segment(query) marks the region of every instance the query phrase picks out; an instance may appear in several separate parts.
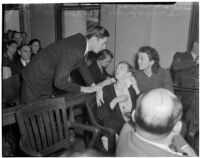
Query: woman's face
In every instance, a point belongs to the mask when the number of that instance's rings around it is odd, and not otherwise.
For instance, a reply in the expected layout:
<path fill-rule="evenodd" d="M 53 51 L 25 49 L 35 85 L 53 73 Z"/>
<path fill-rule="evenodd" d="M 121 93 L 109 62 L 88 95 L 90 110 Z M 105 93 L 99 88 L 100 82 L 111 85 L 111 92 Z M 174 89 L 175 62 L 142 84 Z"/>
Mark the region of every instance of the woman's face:
<path fill-rule="evenodd" d="M 14 55 L 17 50 L 17 44 L 15 43 L 13 43 L 7 46 L 7 51 L 11 54 L 13 55 L 13 53 Z"/>
<path fill-rule="evenodd" d="M 40 43 L 36 41 L 34 42 L 33 43 L 31 46 L 33 54 L 34 53 L 36 52 L 37 53 L 39 51 L 40 47 Z"/>
<path fill-rule="evenodd" d="M 127 75 L 129 73 L 128 70 L 128 65 L 124 63 L 119 63 L 121 64 L 118 64 L 116 68 L 115 75 L 116 79 L 124 79 Z"/>
<path fill-rule="evenodd" d="M 138 58 L 137 63 L 138 61 L 139 70 L 146 70 L 150 68 L 151 68 L 154 63 L 153 59 L 151 62 L 148 55 L 148 54 L 144 52 L 139 52 L 138 54 Z"/>

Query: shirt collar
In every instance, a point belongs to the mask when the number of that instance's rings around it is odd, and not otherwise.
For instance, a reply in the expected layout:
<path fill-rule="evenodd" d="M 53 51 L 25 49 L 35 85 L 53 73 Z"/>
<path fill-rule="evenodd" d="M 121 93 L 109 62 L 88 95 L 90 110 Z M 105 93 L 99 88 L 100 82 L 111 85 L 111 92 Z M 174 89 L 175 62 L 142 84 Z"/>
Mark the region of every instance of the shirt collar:
<path fill-rule="evenodd" d="M 29 64 L 30 60 L 26 61 L 21 58 L 20 59 L 23 66 L 26 66 L 28 62 Z"/>
<path fill-rule="evenodd" d="M 195 53 L 191 52 L 191 54 L 194 60 L 196 59 L 197 55 Z"/>
<path fill-rule="evenodd" d="M 159 148 L 160 148 L 169 152 L 175 154 L 182 156 L 182 153 L 175 152 L 170 149 L 168 145 L 161 144 L 153 142 L 144 138 L 141 136 L 136 132 L 135 131 L 135 135 L 139 138 L 148 143 L 158 147 Z"/>

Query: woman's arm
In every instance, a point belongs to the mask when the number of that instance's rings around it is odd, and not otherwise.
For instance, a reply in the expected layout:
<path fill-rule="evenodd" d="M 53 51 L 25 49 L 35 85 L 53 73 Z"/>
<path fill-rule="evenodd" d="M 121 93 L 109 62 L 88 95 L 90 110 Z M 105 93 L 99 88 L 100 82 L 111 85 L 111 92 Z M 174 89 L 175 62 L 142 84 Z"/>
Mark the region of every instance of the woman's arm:
<path fill-rule="evenodd" d="M 128 81 L 131 86 L 132 86 L 135 91 L 137 95 L 140 94 L 140 91 L 136 80 L 135 77 L 131 76 L 127 79 L 127 83 Z"/>
<path fill-rule="evenodd" d="M 171 76 L 168 70 L 164 70 L 163 81 L 163 88 L 165 88 L 171 91 L 172 93 L 173 91 L 173 83 L 171 77 Z"/>

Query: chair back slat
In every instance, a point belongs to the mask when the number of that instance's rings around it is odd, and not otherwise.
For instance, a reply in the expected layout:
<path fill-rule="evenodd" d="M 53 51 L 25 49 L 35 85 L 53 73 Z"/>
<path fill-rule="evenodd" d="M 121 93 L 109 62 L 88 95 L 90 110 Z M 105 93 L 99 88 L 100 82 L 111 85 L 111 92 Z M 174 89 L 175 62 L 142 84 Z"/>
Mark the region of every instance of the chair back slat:
<path fill-rule="evenodd" d="M 62 140 L 63 140 L 63 136 L 62 129 L 61 120 L 60 111 L 58 110 L 57 109 L 55 113 L 56 115 L 56 122 L 58 130 L 59 141 Z"/>
<path fill-rule="evenodd" d="M 33 150 L 37 150 L 35 141 L 34 136 L 34 135 L 31 124 L 30 119 L 26 119 L 28 120 L 25 120 L 25 129 L 22 130 L 26 130 L 26 133 L 24 132 L 22 133 L 26 134 L 27 133 L 27 135 L 25 135 L 25 138 L 26 138 L 29 143 L 30 141 L 31 149 Z"/>
<path fill-rule="evenodd" d="M 57 129 L 55 117 L 55 110 L 51 110 L 50 109 L 49 114 L 51 125 L 52 130 L 53 142 L 55 144 L 59 141 L 58 136 L 57 132 L 58 134 Z"/>
<path fill-rule="evenodd" d="M 45 124 L 44 126 L 44 121 L 42 117 L 42 114 L 38 114 L 40 115 L 37 115 L 36 119 L 37 119 L 38 124 L 40 128 L 39 129 L 40 134 L 42 141 L 42 149 L 48 148 L 47 147 L 47 140 L 45 130 L 45 126 L 44 128 Z"/>
<path fill-rule="evenodd" d="M 44 125 L 46 133 L 47 141 L 47 145 L 49 146 L 53 145 L 52 134 L 51 130 L 50 121 L 49 116 L 48 118 L 49 114 L 48 111 L 43 113 Z"/>
<path fill-rule="evenodd" d="M 39 130 L 40 126 L 38 126 L 39 124 L 37 122 L 36 117 L 32 117 L 31 119 L 30 117 L 30 120 L 32 127 L 34 135 L 35 143 L 36 143 L 37 151 L 41 151 L 42 149 L 42 143 L 40 139 L 41 138 Z"/>
<path fill-rule="evenodd" d="M 64 109 L 62 109 L 62 117 L 64 128 L 64 138 L 68 138 L 69 136 L 69 132 L 67 131 L 70 131 L 66 128 L 68 128 L 68 122 L 67 115 L 64 113 L 68 112 Z"/>
<path fill-rule="evenodd" d="M 32 103 L 23 107 L 16 112 L 17 116 L 17 120 L 19 127 L 21 135 L 25 138 L 26 138 L 26 144 L 30 144 L 30 149 L 39 152 L 43 155 L 48 155 L 59 149 L 63 148 L 67 149 L 70 145 L 70 142 L 68 133 L 67 120 L 67 116 L 65 102 L 64 98 L 51 98 L 53 99 L 48 99 Z"/>

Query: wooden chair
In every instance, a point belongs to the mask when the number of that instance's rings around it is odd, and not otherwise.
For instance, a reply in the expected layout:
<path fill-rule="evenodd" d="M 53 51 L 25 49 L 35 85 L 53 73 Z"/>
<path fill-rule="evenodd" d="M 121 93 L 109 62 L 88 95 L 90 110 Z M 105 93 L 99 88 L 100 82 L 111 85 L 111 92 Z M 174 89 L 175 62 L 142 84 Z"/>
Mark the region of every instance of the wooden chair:
<path fill-rule="evenodd" d="M 71 106 L 66 103 L 65 102 L 64 98 L 54 98 L 39 101 L 38 102 L 30 103 L 17 111 L 16 114 L 17 120 L 21 135 L 20 146 L 23 152 L 29 156 L 58 156 L 64 153 L 60 151 L 63 149 L 65 153 L 67 149 L 72 150 L 74 146 L 74 139 L 73 134 L 69 134 L 74 131 L 69 129 L 78 129 L 90 132 L 92 133 L 92 137 L 90 142 L 88 146 L 89 148 L 93 147 L 96 139 L 99 133 L 99 129 L 93 126 L 85 125 L 74 122 L 69 121 L 67 114 L 67 109 Z"/>
<path fill-rule="evenodd" d="M 100 129 L 100 136 L 104 136 L 108 137 L 108 151 L 106 150 L 102 147 L 97 146 L 97 148 L 103 152 L 109 154 L 107 155 L 113 156 L 113 155 L 115 152 L 116 142 L 115 135 L 115 131 L 113 129 L 105 127 L 101 125 L 101 121 L 97 118 L 97 111 L 96 96 L 94 95 L 92 96 L 87 100 L 86 105 L 88 109 L 91 109 L 88 111 L 90 116 L 91 116 L 90 119 L 90 124 L 94 125 Z M 102 144 L 99 142 L 97 142 L 97 144 Z M 99 141 L 101 141 L 100 137 L 98 140 Z"/>
<path fill-rule="evenodd" d="M 2 98 L 3 108 L 11 107 L 12 106 L 19 105 L 20 103 L 21 84 L 21 75 L 14 75 L 7 79 L 3 79 L 2 82 Z"/>

